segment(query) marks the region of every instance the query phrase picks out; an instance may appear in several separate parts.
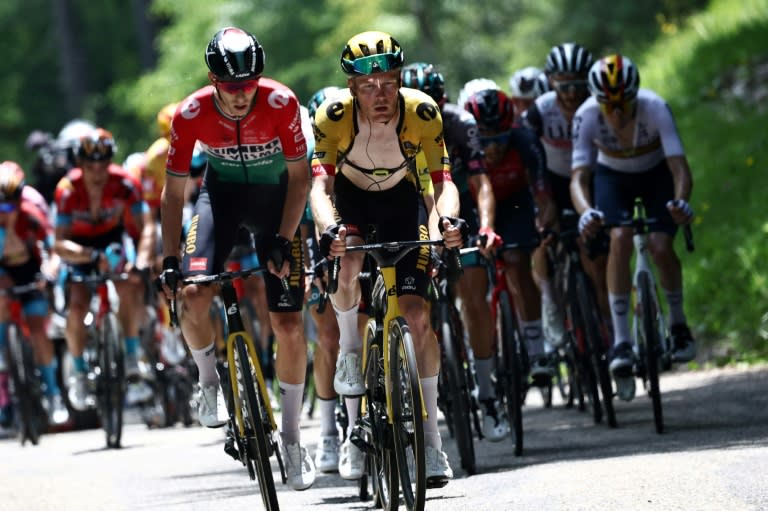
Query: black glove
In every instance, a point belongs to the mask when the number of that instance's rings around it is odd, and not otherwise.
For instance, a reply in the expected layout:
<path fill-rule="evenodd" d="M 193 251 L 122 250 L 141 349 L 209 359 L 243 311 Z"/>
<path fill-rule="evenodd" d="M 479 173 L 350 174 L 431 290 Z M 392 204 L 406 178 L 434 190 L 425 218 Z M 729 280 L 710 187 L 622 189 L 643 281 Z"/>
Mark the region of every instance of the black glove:
<path fill-rule="evenodd" d="M 338 233 L 340 226 L 339 224 L 332 224 L 325 229 L 321 235 L 319 241 L 319 249 L 320 255 L 324 258 L 328 258 L 330 254 L 330 250 L 332 242 L 338 237 Z"/>
<path fill-rule="evenodd" d="M 288 261 L 290 266 L 292 266 L 294 262 L 291 252 L 292 248 L 292 241 L 278 234 L 276 234 L 273 238 L 269 239 L 267 248 L 268 260 L 271 260 L 275 266 L 276 270 L 279 271 L 282 266 L 284 261 Z"/>
<path fill-rule="evenodd" d="M 163 259 L 163 270 L 160 276 L 161 283 L 168 287 L 174 294 L 181 278 L 181 272 L 178 258 L 175 256 L 168 256 Z"/>
<path fill-rule="evenodd" d="M 440 216 L 438 224 L 440 234 L 443 234 L 444 230 L 443 224 L 444 220 L 448 220 L 451 224 L 459 229 L 462 237 L 463 244 L 466 245 L 468 241 L 469 231 L 469 227 L 467 223 L 464 219 L 456 217 L 446 216 Z"/>

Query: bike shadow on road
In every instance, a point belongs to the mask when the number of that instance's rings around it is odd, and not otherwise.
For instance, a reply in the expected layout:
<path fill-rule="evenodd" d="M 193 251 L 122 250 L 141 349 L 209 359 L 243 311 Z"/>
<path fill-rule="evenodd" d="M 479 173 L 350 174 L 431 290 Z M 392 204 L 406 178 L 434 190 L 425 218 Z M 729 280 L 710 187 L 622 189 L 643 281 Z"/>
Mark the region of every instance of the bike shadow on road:
<path fill-rule="evenodd" d="M 535 465 L 557 462 L 606 458 L 630 455 L 701 450 L 748 446 L 768 446 L 768 372 L 766 368 L 744 371 L 715 371 L 710 375 L 674 376 L 663 375 L 661 382 L 665 432 L 660 435 L 655 432 L 651 401 L 638 382 L 637 395 L 632 402 L 614 401 L 618 427 L 610 429 L 604 418 L 601 424 L 594 424 L 589 407 L 583 413 L 556 400 L 552 408 L 546 408 L 532 396 L 524 408 L 524 449 L 522 457 L 514 457 L 514 442 L 509 437 L 500 442 L 475 441 L 478 473 L 498 472 Z M 447 430 L 443 427 L 443 442 L 457 477 L 468 477 L 459 465 L 456 447 Z"/>

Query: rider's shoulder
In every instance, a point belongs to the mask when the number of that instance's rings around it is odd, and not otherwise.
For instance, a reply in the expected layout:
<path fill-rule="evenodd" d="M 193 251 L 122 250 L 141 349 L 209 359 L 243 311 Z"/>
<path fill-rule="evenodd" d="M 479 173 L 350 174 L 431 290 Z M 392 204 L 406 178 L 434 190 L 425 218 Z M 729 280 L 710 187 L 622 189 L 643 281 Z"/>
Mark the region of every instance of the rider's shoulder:
<path fill-rule="evenodd" d="M 179 127 L 186 125 L 191 122 L 195 122 L 203 118 L 207 110 L 214 110 L 213 96 L 215 91 L 214 86 L 208 85 L 197 90 L 189 95 L 181 101 L 181 106 L 176 110 L 173 120 L 174 131 L 177 131 Z"/>
<path fill-rule="evenodd" d="M 353 111 L 354 99 L 349 89 L 342 89 L 334 93 L 325 99 L 316 110 L 314 122 L 318 125 L 332 126 L 335 124 L 340 124 L 344 121 L 350 119 Z"/>
<path fill-rule="evenodd" d="M 428 95 L 420 90 L 402 87 L 400 93 L 404 101 L 404 107 L 406 115 L 410 117 L 414 117 L 425 123 L 431 123 L 438 119 L 441 121 L 440 109 L 433 99 Z"/>
<path fill-rule="evenodd" d="M 259 89 L 256 101 L 257 105 L 262 105 L 271 110 L 281 110 L 286 109 L 291 103 L 298 105 L 298 100 L 294 91 L 286 85 L 274 79 L 265 77 L 259 78 Z"/>
<path fill-rule="evenodd" d="M 599 114 L 600 109 L 599 105 L 596 99 L 592 96 L 590 96 L 581 104 L 574 114 L 574 118 L 578 118 L 584 120 L 596 119 L 598 112 Z"/>

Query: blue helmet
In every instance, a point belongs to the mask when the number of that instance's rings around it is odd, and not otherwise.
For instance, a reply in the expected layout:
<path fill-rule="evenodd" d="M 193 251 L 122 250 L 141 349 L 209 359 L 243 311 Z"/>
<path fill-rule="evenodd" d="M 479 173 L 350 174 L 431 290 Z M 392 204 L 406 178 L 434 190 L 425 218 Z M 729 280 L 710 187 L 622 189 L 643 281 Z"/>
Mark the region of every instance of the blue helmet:
<path fill-rule="evenodd" d="M 445 99 L 445 81 L 443 75 L 431 64 L 420 62 L 407 65 L 401 71 L 402 86 L 420 90 L 434 99 L 436 103 L 441 104 Z"/>

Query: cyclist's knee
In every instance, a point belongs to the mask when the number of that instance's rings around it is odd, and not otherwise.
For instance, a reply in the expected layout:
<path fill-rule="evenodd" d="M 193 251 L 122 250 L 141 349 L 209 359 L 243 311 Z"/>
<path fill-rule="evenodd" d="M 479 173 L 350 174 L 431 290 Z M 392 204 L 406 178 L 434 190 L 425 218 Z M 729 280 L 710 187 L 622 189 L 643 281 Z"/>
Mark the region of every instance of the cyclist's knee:
<path fill-rule="evenodd" d="M 303 324 L 299 313 L 271 313 L 270 317 L 272 328 L 276 337 L 282 342 L 293 342 L 303 340 Z"/>
<path fill-rule="evenodd" d="M 189 285 L 182 290 L 181 295 L 185 311 L 187 315 L 191 314 L 195 317 L 205 316 L 207 317 L 213 297 L 213 289 L 207 286 Z"/>

